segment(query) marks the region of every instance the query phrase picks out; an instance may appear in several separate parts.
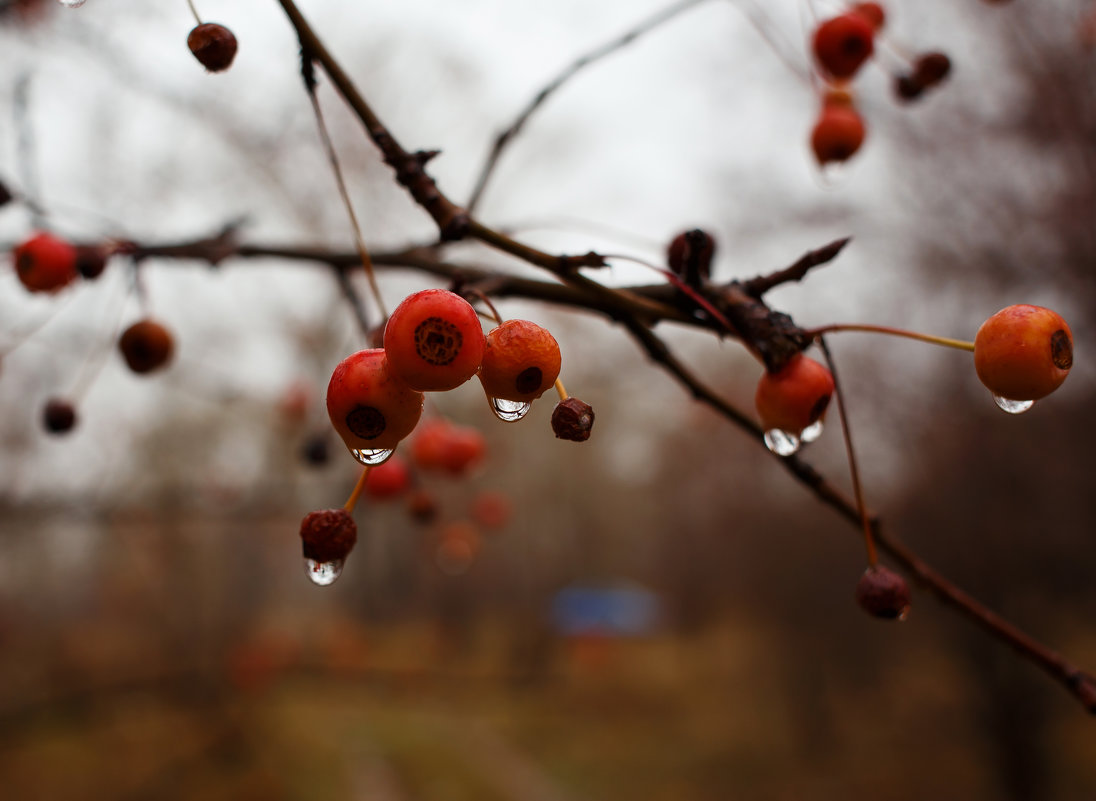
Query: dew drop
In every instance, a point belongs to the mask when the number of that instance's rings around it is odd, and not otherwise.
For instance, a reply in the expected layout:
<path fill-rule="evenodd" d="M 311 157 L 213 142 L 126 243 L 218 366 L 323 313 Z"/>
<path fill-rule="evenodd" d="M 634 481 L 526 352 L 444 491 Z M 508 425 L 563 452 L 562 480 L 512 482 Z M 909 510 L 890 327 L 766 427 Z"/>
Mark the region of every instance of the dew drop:
<path fill-rule="evenodd" d="M 769 450 L 780 456 L 789 456 L 795 453 L 799 449 L 800 443 L 799 437 L 795 435 L 779 429 L 771 429 L 764 432 L 764 441 Z"/>
<path fill-rule="evenodd" d="M 998 407 L 1010 414 L 1018 414 L 1028 411 L 1034 404 L 1035 400 L 1013 400 L 994 395 L 993 397 Z"/>
<path fill-rule="evenodd" d="M 82 6 L 87 0 L 58 0 L 62 5 L 71 8 L 76 8 Z"/>
<path fill-rule="evenodd" d="M 910 611 L 910 605 L 906 605 L 901 609 L 895 619 L 900 622 L 904 622 L 908 619 Z"/>
<path fill-rule="evenodd" d="M 361 464 L 369 466 L 375 466 L 381 464 L 389 459 L 394 452 L 394 449 L 351 449 L 351 453 Z"/>
<path fill-rule="evenodd" d="M 328 586 L 334 583 L 341 574 L 345 560 L 339 559 L 327 562 L 321 562 L 306 557 L 304 564 L 306 574 L 311 581 L 318 586 Z"/>
<path fill-rule="evenodd" d="M 498 398 L 489 398 L 492 412 L 501 420 L 508 422 L 515 422 L 525 417 L 531 408 L 531 402 L 515 401 Z"/>
<path fill-rule="evenodd" d="M 821 435 L 823 431 L 823 421 L 818 420 L 800 432 L 799 439 L 804 443 L 809 443 L 818 439 Z"/>

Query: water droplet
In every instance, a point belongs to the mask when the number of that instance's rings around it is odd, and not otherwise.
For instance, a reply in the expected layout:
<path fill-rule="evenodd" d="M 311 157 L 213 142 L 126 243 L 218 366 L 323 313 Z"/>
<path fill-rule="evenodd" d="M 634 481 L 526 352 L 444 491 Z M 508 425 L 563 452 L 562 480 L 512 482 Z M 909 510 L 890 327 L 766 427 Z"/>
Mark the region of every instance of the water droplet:
<path fill-rule="evenodd" d="M 1013 400 L 994 395 L 993 397 L 998 407 L 1010 414 L 1018 414 L 1028 411 L 1034 404 L 1035 400 Z"/>
<path fill-rule="evenodd" d="M 306 557 L 304 564 L 306 574 L 311 581 L 318 586 L 328 586 L 334 583 L 341 574 L 345 560 L 339 559 L 328 562 L 320 562 Z"/>
<path fill-rule="evenodd" d="M 804 443 L 809 443 L 818 439 L 821 435 L 823 431 L 823 424 L 822 420 L 818 420 L 800 432 L 799 439 Z"/>
<path fill-rule="evenodd" d="M 381 464 L 389 459 L 394 452 L 394 449 L 351 449 L 351 453 L 362 465 L 375 466 Z"/>
<path fill-rule="evenodd" d="M 896 618 L 899 622 L 903 622 L 907 620 L 909 615 L 910 609 L 910 605 L 907 605 L 901 609 Z"/>
<path fill-rule="evenodd" d="M 764 432 L 764 441 L 769 450 L 780 456 L 789 456 L 795 453 L 799 449 L 800 443 L 799 437 L 795 435 L 779 429 L 771 429 Z"/>
<path fill-rule="evenodd" d="M 76 8 L 82 6 L 87 0 L 59 0 L 60 3 L 65 6 L 71 8 Z"/>
<path fill-rule="evenodd" d="M 489 401 L 493 412 L 499 419 L 508 422 L 518 421 L 528 414 L 531 408 L 531 402 L 515 401 L 498 398 L 490 398 Z"/>

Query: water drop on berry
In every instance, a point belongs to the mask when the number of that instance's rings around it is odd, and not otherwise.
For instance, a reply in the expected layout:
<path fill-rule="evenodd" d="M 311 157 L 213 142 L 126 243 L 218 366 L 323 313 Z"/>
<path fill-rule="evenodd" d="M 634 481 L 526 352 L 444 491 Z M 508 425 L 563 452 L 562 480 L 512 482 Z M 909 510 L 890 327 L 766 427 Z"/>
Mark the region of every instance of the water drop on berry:
<path fill-rule="evenodd" d="M 316 586 L 328 586 L 334 583 L 341 574 L 345 560 L 341 559 L 326 562 L 322 562 L 306 557 L 304 564 L 306 575 Z"/>
<path fill-rule="evenodd" d="M 995 395 L 993 395 L 994 400 L 999 408 L 1008 413 L 1013 414 L 1020 414 L 1029 410 L 1034 404 L 1035 400 L 1014 400 Z"/>
<path fill-rule="evenodd" d="M 797 452 L 800 446 L 800 439 L 797 435 L 778 429 L 771 429 L 764 432 L 764 442 L 771 452 L 784 457 L 789 456 Z"/>
<path fill-rule="evenodd" d="M 514 422 L 520 420 L 527 415 L 531 408 L 531 402 L 518 401 L 508 400 L 500 398 L 489 398 L 490 405 L 493 412 L 498 419 L 507 422 Z"/>
<path fill-rule="evenodd" d="M 375 466 L 381 464 L 389 459 L 394 452 L 394 449 L 351 449 L 351 453 L 361 464 L 369 466 Z"/>
<path fill-rule="evenodd" d="M 819 419 L 799 433 L 799 438 L 802 443 L 809 443 L 818 439 L 821 435 L 823 431 L 823 421 Z"/>

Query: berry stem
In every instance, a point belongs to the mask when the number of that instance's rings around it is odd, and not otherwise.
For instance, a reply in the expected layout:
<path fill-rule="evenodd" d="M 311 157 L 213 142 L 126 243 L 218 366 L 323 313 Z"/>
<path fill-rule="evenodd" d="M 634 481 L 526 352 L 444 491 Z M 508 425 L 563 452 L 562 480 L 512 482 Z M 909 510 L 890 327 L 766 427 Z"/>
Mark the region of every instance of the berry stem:
<path fill-rule="evenodd" d="M 873 568 L 879 561 L 871 524 L 865 502 L 852 440 L 851 428 L 848 421 L 843 393 L 833 358 L 823 337 L 818 336 L 817 340 L 834 380 L 834 389 L 850 471 L 850 476 L 853 487 L 856 506 L 863 532 L 868 565 Z"/>
<path fill-rule="evenodd" d="M 569 396 L 562 382 L 562 380 L 557 377 L 554 383 L 554 386 L 558 394 L 561 401 L 566 400 Z"/>
<path fill-rule="evenodd" d="M 371 465 L 364 466 L 354 487 L 343 508 L 348 514 L 352 514 L 361 495 L 365 487 L 367 477 L 371 470 Z"/>
<path fill-rule="evenodd" d="M 187 0 L 187 3 L 198 25 L 202 25 L 202 21 L 194 4 L 193 0 Z"/>
<path fill-rule="evenodd" d="M 867 324 L 831 324 L 804 331 L 805 336 L 821 341 L 822 335 L 833 332 L 854 331 L 883 334 L 912 339 L 932 344 L 973 352 L 974 348 L 974 342 L 930 335 L 886 326 Z"/>
<path fill-rule="evenodd" d="M 502 325 L 503 319 L 489 297 L 483 292 L 477 289 L 465 289 L 462 293 L 475 297 L 484 303 L 487 307 L 490 313 L 490 317 L 492 318 L 496 325 Z"/>

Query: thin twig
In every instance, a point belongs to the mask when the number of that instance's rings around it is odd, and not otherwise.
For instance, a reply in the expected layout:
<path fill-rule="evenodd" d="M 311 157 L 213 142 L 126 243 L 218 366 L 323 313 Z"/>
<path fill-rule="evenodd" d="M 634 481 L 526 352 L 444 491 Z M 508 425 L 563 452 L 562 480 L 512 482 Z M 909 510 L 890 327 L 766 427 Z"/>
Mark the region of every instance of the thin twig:
<path fill-rule="evenodd" d="M 851 240 L 851 237 L 845 237 L 834 241 L 820 248 L 807 252 L 791 266 L 765 276 L 759 276 L 741 283 L 744 291 L 756 298 L 760 298 L 769 290 L 784 283 L 802 280 L 810 269 L 817 266 L 823 265 L 834 259 Z"/>

